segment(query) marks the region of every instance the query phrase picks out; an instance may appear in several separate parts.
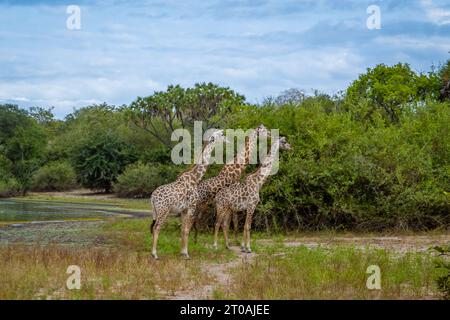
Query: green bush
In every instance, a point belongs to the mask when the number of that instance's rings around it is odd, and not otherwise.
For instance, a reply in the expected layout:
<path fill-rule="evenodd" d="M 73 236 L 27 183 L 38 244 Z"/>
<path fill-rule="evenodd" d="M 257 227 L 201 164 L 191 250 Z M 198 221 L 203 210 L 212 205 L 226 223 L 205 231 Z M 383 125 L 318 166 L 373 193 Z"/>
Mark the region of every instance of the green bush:
<path fill-rule="evenodd" d="M 442 294 L 443 299 L 450 300 L 450 245 L 446 245 L 448 246 L 434 247 L 435 251 L 439 254 L 435 261 L 435 266 L 438 272 L 438 275 L 436 279 L 437 288 Z"/>
<path fill-rule="evenodd" d="M 12 164 L 10 160 L 6 158 L 3 154 L 0 153 L 0 180 L 3 180 L 11 176 L 12 168 Z"/>
<path fill-rule="evenodd" d="M 72 166 L 67 162 L 54 162 L 46 165 L 42 167 L 33 175 L 32 184 L 32 189 L 35 191 L 63 191 L 73 189 L 76 185 L 76 175 L 74 170 Z"/>
<path fill-rule="evenodd" d="M 171 165 L 137 163 L 128 166 L 122 174 L 118 177 L 117 181 L 114 185 L 114 191 L 121 197 L 133 197 L 137 198 L 142 197 L 148 197 L 159 186 L 174 181 L 179 173 L 179 168 Z"/>
<path fill-rule="evenodd" d="M 108 193 L 111 191 L 113 184 L 128 164 L 133 162 L 135 156 L 132 148 L 123 141 L 116 133 L 109 131 L 105 132 L 99 131 L 92 135 L 83 143 L 79 145 L 73 157 L 73 161 L 78 178 L 80 182 L 84 187 L 96 190 L 103 190 Z"/>
<path fill-rule="evenodd" d="M 281 135 L 286 135 L 293 148 L 292 152 L 281 152 L 280 171 L 268 180 L 261 190 L 261 201 L 254 219 L 255 226 L 260 228 L 316 230 L 328 228 L 342 230 L 384 230 L 388 229 L 415 230 L 426 230 L 450 226 L 450 204 L 448 197 L 450 174 L 450 109 L 448 104 L 430 102 L 416 110 L 400 115 L 398 124 L 393 125 L 385 121 L 381 110 L 372 114 L 374 121 L 370 123 L 358 121 L 348 112 L 326 112 L 320 101 L 310 101 L 308 105 L 263 106 L 258 108 L 243 109 L 236 113 L 230 127 L 252 128 L 263 122 L 268 128 L 278 128 Z"/>
<path fill-rule="evenodd" d="M 14 178 L 8 178 L 10 179 L 0 180 L 0 197 L 11 197 L 19 195 L 21 190 L 21 186 L 19 182 Z"/>

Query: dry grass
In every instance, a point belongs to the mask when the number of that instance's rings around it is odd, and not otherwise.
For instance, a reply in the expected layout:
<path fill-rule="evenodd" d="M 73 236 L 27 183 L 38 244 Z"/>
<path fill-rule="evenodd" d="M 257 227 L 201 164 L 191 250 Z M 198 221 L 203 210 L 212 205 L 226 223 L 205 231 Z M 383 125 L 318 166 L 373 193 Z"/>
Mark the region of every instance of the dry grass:
<path fill-rule="evenodd" d="M 148 258 L 148 254 L 130 251 L 101 248 L 92 248 L 88 250 L 77 249 L 58 246 L 36 246 L 12 245 L 0 248 L 0 299 L 152 299 L 173 294 L 179 290 L 184 290 L 210 281 L 207 274 L 202 274 L 195 265 L 180 259 L 164 259 L 157 261 Z M 68 290 L 65 285 L 69 276 L 66 272 L 68 265 L 78 265 L 81 270 L 81 290 Z"/>
<path fill-rule="evenodd" d="M 0 299 L 147 299 L 181 297 L 203 298 L 206 287 L 212 288 L 214 294 L 212 298 L 231 299 L 431 299 L 439 297 L 435 286 L 436 270 L 432 262 L 436 259 L 429 251 L 412 253 L 393 249 L 397 248 L 381 249 L 362 247 L 368 243 L 376 244 L 376 238 L 343 238 L 338 235 L 319 235 L 313 238 L 277 236 L 254 232 L 254 254 L 252 259 L 244 261 L 236 253 L 225 250 L 223 242 L 218 251 L 211 248 L 212 238 L 211 234 L 200 234 L 198 245 L 190 242 L 191 261 L 185 261 L 180 258 L 180 220 L 170 218 L 161 233 L 158 249 L 161 260 L 155 261 L 149 258 L 151 236 L 149 232 L 150 219 L 117 219 L 98 225 L 95 235 L 108 241 L 96 241 L 94 246 L 9 244 L 0 248 Z M 381 268 L 382 280 L 382 290 L 369 291 L 366 287 L 368 265 L 377 265 Z M 69 276 L 66 272 L 68 265 L 78 265 L 81 269 L 81 290 L 66 290 L 66 281 Z M 448 241 L 448 236 L 429 239 L 420 236 L 414 246 L 421 247 L 419 240 L 427 245 Z M 77 228 L 72 237 L 81 237 L 91 231 Z M 226 280 L 218 281 L 218 273 Z M 390 238 L 391 242 L 398 243 L 397 239 Z M 314 239 L 316 246 L 302 246 L 312 244 Z"/>
<path fill-rule="evenodd" d="M 213 240 L 208 236 L 201 236 L 198 244 L 190 243 L 192 260 L 186 261 L 180 257 L 180 231 L 178 219 L 170 219 L 161 234 L 158 248 L 161 260 L 157 261 L 150 258 L 150 235 L 149 231 L 150 219 L 117 219 L 101 226 L 99 232 L 107 241 L 104 246 L 86 247 L 50 244 L 45 246 L 25 244 L 10 244 L 0 247 L 0 299 L 147 299 L 170 298 L 180 292 L 186 292 L 215 282 L 213 277 L 198 266 L 206 261 L 223 262 L 233 258 L 233 254 L 224 249 L 215 251 L 206 246 Z M 69 276 L 66 272 L 68 265 L 78 265 L 81 270 L 81 290 L 67 290 L 66 283 Z"/>

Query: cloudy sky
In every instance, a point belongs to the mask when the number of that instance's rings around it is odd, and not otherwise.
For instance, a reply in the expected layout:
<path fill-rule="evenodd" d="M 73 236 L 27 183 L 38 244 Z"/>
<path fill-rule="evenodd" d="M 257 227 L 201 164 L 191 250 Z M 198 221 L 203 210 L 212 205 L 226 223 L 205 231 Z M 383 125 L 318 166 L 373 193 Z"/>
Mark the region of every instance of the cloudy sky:
<path fill-rule="evenodd" d="M 332 94 L 344 89 L 364 70 L 379 63 L 392 64 L 399 62 L 409 63 L 416 71 L 425 72 L 433 65 L 438 65 L 450 57 L 450 1 L 446 0 L 244 0 L 189 0 L 125 1 L 120 0 L 76 1 L 48 1 L 0 0 L 0 103 L 10 102 L 24 106 L 54 106 L 56 114 L 60 117 L 72 112 L 74 108 L 95 103 L 128 104 L 138 96 L 146 96 L 171 84 L 190 86 L 197 82 L 209 81 L 230 87 L 245 95 L 249 101 L 255 102 L 289 88 L 316 89 Z M 81 30 L 71 30 L 66 27 L 68 5 L 78 5 L 81 10 Z M 366 23 L 369 16 L 366 9 L 371 5 L 378 5 L 381 11 L 381 29 L 368 29 Z"/>

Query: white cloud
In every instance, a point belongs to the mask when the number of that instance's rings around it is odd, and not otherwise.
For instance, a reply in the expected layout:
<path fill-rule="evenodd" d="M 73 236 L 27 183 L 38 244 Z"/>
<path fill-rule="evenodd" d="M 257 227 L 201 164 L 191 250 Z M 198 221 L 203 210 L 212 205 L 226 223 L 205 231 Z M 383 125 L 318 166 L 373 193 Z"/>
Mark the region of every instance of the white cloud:
<path fill-rule="evenodd" d="M 13 82 L 0 81 L 0 100 L 14 102 L 25 102 L 29 106 L 35 105 L 40 106 L 54 106 L 56 115 L 63 115 L 71 112 L 73 108 L 105 102 L 110 103 L 128 103 L 138 95 L 143 92 L 150 93 L 156 90 L 161 90 L 162 86 L 153 80 L 129 77 L 117 79 L 99 78 L 58 79 L 42 82 L 32 80 L 25 80 Z M 123 97 L 128 97 L 129 100 L 123 102 Z"/>
<path fill-rule="evenodd" d="M 438 7 L 438 6 L 433 3 L 433 0 L 421 0 L 421 5 L 425 8 L 427 15 L 428 18 L 435 23 L 442 25 L 446 24 L 450 24 L 450 10 L 446 10 Z"/>
<path fill-rule="evenodd" d="M 406 49 L 424 50 L 429 49 L 438 50 L 446 53 L 450 47 L 450 38 L 446 37 L 432 36 L 424 38 L 425 37 L 416 38 L 408 36 L 402 35 L 397 36 L 381 36 L 374 39 L 374 43 L 384 46 L 388 46 L 405 50 Z"/>
<path fill-rule="evenodd" d="M 380 62 L 388 63 L 400 61 L 428 66 L 447 57 L 449 42 L 444 33 L 448 27 L 441 25 L 450 19 L 446 10 L 437 8 L 438 1 L 423 0 L 412 5 L 406 1 L 384 0 L 386 21 L 381 31 L 371 32 L 365 28 L 365 2 L 353 0 L 334 1 L 292 0 L 236 1 L 189 1 L 129 2 L 118 0 L 103 0 L 95 2 L 82 2 L 82 30 L 75 32 L 65 29 L 66 12 L 59 7 L 49 10 L 42 6 L 13 6 L 6 10 L 0 25 L 0 99 L 25 105 L 55 106 L 56 113 L 63 115 L 75 108 L 94 103 L 128 104 L 138 96 L 146 96 L 171 84 L 180 84 L 186 87 L 202 81 L 211 81 L 231 88 L 243 94 L 252 102 L 295 86 L 304 89 L 316 88 L 331 94 L 343 89 L 366 68 Z M 434 23 L 419 21 L 425 8 Z"/>
<path fill-rule="evenodd" d="M 0 97 L 0 101 L 7 101 L 24 102 L 29 102 L 30 100 L 28 98 L 24 97 Z"/>

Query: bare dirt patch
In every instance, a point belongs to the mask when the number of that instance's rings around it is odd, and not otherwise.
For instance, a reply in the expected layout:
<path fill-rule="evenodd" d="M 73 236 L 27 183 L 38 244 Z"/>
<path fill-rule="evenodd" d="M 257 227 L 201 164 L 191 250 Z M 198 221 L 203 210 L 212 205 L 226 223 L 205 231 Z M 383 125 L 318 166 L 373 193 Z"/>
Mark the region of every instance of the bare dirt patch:
<path fill-rule="evenodd" d="M 289 239 L 284 242 L 285 245 L 289 247 L 301 246 L 303 245 L 307 247 L 314 248 L 319 246 L 328 247 L 335 245 L 353 245 L 362 249 L 368 247 L 384 249 L 400 253 L 413 252 L 424 252 L 435 246 L 440 246 L 450 243 L 450 234 L 445 234 L 433 235 L 395 236 L 357 236 L 351 237 L 344 236 L 322 237 L 306 237 Z"/>
<path fill-rule="evenodd" d="M 100 230 L 105 221 L 60 221 L 50 222 L 28 223 L 18 226 L 5 226 L 0 229 L 0 245 L 7 245 L 13 243 L 19 243 L 29 245 L 39 244 L 44 245 L 51 244 L 85 246 L 106 246 L 111 244 L 111 241 L 104 236 Z"/>
<path fill-rule="evenodd" d="M 231 271 L 241 264 L 250 263 L 255 258 L 256 254 L 254 253 L 242 253 L 239 247 L 230 247 L 236 256 L 232 261 L 221 263 L 202 262 L 200 265 L 201 270 L 214 280 L 211 282 L 201 286 L 190 288 L 192 289 L 176 292 L 170 296 L 166 296 L 165 298 L 173 300 L 196 300 L 209 299 L 213 298 L 215 288 L 225 287 L 231 284 L 232 280 Z"/>

